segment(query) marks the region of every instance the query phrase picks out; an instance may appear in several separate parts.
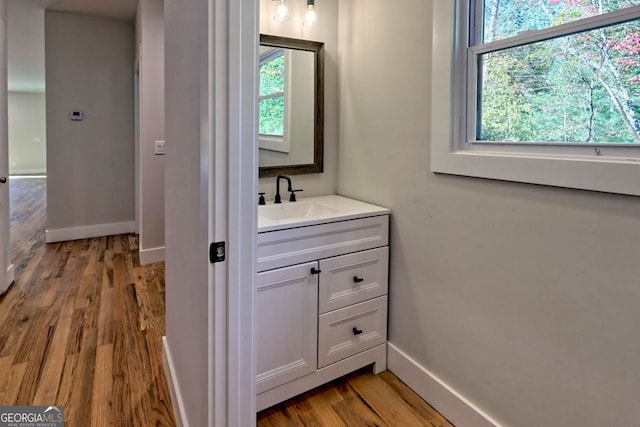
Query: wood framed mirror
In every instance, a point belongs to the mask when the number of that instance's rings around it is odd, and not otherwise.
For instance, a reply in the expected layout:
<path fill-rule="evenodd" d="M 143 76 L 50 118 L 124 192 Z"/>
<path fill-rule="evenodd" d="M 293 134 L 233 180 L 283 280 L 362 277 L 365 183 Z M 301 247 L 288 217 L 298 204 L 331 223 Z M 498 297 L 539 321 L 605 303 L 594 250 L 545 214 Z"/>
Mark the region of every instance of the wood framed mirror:
<path fill-rule="evenodd" d="M 259 177 L 319 173 L 323 172 L 324 118 L 324 43 L 262 34 L 260 38 L 259 85 L 258 104 Z"/>

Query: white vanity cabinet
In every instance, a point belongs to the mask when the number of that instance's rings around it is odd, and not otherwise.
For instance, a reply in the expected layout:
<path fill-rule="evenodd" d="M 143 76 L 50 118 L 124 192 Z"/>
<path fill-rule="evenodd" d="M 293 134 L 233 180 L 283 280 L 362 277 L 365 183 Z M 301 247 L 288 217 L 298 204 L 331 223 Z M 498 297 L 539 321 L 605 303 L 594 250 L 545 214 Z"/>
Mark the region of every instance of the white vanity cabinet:
<path fill-rule="evenodd" d="M 379 373 L 386 369 L 387 302 L 388 282 L 388 235 L 389 221 L 388 210 L 380 207 L 372 216 L 259 232 L 258 237 L 258 273 L 255 290 L 255 323 L 257 370 L 257 408 L 261 410 L 365 366 L 374 364 L 374 372 Z"/>

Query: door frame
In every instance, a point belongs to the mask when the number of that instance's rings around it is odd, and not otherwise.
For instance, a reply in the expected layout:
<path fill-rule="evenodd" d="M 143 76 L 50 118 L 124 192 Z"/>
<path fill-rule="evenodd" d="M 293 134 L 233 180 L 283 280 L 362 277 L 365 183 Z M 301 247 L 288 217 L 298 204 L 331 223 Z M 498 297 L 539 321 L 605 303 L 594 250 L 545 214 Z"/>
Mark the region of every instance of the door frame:
<path fill-rule="evenodd" d="M 257 219 L 257 177 L 258 173 L 256 112 L 257 106 L 257 53 L 259 33 L 258 24 L 259 1 L 208 0 L 207 29 L 208 63 L 207 86 L 208 94 L 207 117 L 212 169 L 209 178 L 209 242 L 226 241 L 226 266 L 211 264 L 209 271 L 210 296 L 209 301 L 210 338 L 209 343 L 209 391 L 212 407 L 209 411 L 208 425 L 218 427 L 256 425 L 256 369 L 253 333 L 254 283 L 256 276 Z M 223 213 L 215 208 L 223 206 L 227 206 Z M 226 411 L 212 410 L 225 407 Z"/>
<path fill-rule="evenodd" d="M 8 151 L 8 99 L 7 76 L 7 8 L 6 0 L 0 0 L 0 176 L 8 178 L 9 174 Z M 9 181 L 0 185 L 0 294 L 4 293 L 14 280 L 14 269 L 10 262 L 10 212 Z"/>

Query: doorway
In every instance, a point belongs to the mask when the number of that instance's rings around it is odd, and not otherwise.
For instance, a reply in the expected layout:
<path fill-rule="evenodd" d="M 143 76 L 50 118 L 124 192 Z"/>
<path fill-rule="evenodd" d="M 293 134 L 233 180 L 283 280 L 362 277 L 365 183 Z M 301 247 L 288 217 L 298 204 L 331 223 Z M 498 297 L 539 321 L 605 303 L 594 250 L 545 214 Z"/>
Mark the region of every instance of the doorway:
<path fill-rule="evenodd" d="M 10 263 L 14 264 L 16 281 L 20 276 L 20 274 L 29 260 L 34 257 L 44 244 L 46 221 L 46 176 L 40 175 L 15 175 L 9 177 L 10 205 Z"/>
<path fill-rule="evenodd" d="M 14 266 L 16 279 L 24 267 L 25 261 L 31 258 L 44 243 L 46 223 L 46 102 L 44 68 L 45 57 L 44 40 L 44 10 L 33 2 L 7 0 L 7 82 L 8 146 L 9 198 L 9 260 Z"/>

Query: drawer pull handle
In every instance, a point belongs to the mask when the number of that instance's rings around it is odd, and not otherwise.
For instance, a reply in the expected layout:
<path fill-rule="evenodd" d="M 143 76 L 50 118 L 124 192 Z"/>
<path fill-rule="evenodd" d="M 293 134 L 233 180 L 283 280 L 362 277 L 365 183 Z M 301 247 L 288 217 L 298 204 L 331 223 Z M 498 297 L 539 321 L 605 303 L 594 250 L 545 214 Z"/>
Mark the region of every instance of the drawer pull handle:
<path fill-rule="evenodd" d="M 314 275 L 321 273 L 321 270 L 319 270 L 315 268 L 311 268 L 311 274 Z"/>
<path fill-rule="evenodd" d="M 364 278 L 361 278 L 357 276 L 354 276 L 353 279 L 354 283 L 359 283 L 364 281 Z"/>
<path fill-rule="evenodd" d="M 352 330 L 354 335 L 359 335 L 363 333 L 363 330 L 356 328 L 358 327 L 353 327 L 353 329 Z"/>

